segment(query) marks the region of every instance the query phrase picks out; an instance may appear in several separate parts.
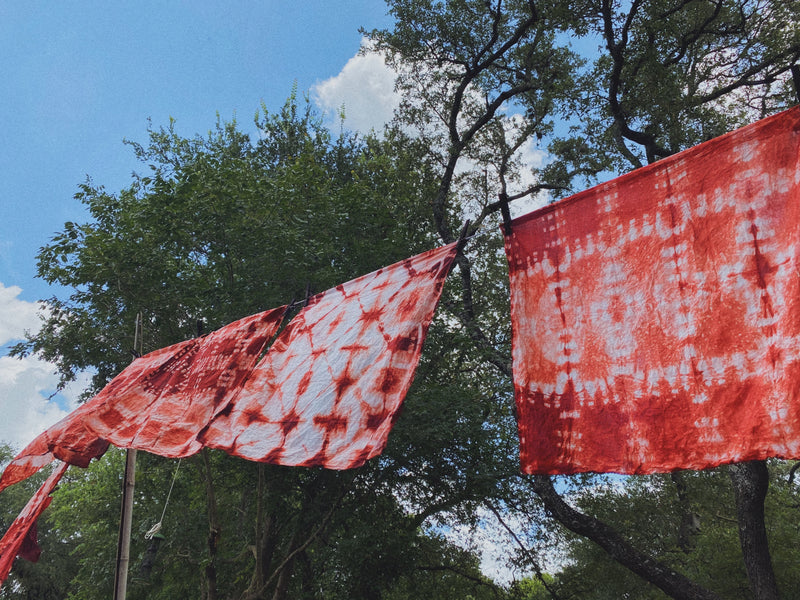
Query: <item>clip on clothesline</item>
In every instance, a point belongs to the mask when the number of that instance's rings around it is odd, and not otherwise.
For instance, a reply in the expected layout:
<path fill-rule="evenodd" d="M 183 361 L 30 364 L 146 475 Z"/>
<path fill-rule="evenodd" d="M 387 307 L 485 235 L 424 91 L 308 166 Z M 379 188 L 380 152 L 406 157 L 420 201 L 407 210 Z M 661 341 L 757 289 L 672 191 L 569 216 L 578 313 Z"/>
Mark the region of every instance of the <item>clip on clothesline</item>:
<path fill-rule="evenodd" d="M 312 292 L 311 284 L 307 283 L 306 287 L 305 298 L 301 300 L 294 299 L 287 305 L 286 310 L 288 311 L 298 307 L 302 307 L 304 308 L 308 306 L 311 298 L 314 294 Z"/>
<path fill-rule="evenodd" d="M 800 65 L 796 64 L 791 66 L 791 72 L 792 76 L 798 103 L 800 103 Z"/>

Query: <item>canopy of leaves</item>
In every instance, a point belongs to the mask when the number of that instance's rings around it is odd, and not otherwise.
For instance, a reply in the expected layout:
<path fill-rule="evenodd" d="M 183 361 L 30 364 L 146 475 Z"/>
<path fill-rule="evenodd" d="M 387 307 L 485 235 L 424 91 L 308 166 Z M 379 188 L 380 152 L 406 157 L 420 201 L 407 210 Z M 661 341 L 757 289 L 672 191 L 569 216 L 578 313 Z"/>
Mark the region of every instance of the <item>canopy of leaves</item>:
<path fill-rule="evenodd" d="M 145 315 L 145 351 L 196 336 L 198 320 L 209 330 L 246 315 L 298 299 L 454 238 L 465 216 L 472 219 L 472 232 L 498 226 L 495 212 L 505 201 L 548 200 L 599 179 L 641 166 L 784 107 L 793 100 L 789 70 L 800 56 L 799 0 L 661 0 L 549 2 L 530 0 L 387 0 L 396 25 L 368 35 L 398 71 L 403 104 L 383 137 L 332 136 L 309 107 L 293 95 L 279 113 L 260 112 L 252 138 L 233 123 L 219 122 L 206 137 L 183 138 L 170 127 L 150 130 L 147 144 L 129 143 L 142 166 L 129 187 L 113 194 L 87 180 L 75 196 L 90 211 L 88 223 L 69 223 L 39 254 L 39 276 L 73 291 L 67 298 L 51 298 L 43 330 L 14 350 L 55 361 L 66 381 L 83 369 L 94 370 L 94 392 L 129 362 L 136 313 Z M 747 577 L 736 541 L 736 516 L 726 470 L 614 481 L 609 487 L 588 476 L 558 481 L 518 477 L 510 379 L 510 340 L 506 279 L 500 235 L 474 237 L 448 284 L 413 387 L 384 456 L 349 474 L 256 465 L 205 452 L 180 466 L 159 549 L 136 537 L 131 597 L 352 598 L 570 598 L 749 597 Z M 55 587 L 77 598 L 108 598 L 115 545 L 120 456 L 114 452 L 85 472 L 74 473 L 56 496 L 46 542 L 67 558 Z M 547 561 L 555 572 L 501 590 L 479 573 L 475 556 L 448 543 L 440 534 L 450 520 L 477 526 L 483 508 L 513 519 L 518 566 L 535 572 Z M 766 513 L 781 588 L 794 589 L 795 492 L 781 463 L 775 463 Z M 142 535 L 159 516 L 176 467 L 171 461 L 141 456 L 134 529 Z M 669 572 L 677 588 L 648 584 L 650 567 Z M 19 569 L 19 594 L 35 588 Z"/>

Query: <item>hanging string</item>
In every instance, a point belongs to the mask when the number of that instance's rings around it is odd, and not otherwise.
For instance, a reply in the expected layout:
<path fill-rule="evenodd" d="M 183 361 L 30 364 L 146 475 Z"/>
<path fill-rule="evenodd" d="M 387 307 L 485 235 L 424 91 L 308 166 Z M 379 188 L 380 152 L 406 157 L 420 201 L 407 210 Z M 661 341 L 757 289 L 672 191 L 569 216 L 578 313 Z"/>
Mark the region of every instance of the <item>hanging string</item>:
<path fill-rule="evenodd" d="M 145 539 L 149 540 L 160 531 L 170 498 L 178 473 L 180 465 L 182 459 L 179 458 L 165 502 L 161 517 L 159 521 L 144 535 Z"/>

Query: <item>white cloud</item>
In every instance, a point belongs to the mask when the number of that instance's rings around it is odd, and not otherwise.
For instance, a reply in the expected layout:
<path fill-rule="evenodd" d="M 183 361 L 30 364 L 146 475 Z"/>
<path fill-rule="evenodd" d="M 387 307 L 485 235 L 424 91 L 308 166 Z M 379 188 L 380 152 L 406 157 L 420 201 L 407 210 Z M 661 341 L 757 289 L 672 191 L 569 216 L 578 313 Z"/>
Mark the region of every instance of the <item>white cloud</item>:
<path fill-rule="evenodd" d="M 348 60 L 338 75 L 323 81 L 312 88 L 312 94 L 316 103 L 326 114 L 330 121 L 337 121 L 340 108 L 344 107 L 345 118 L 344 125 L 347 129 L 360 132 L 379 131 L 391 120 L 401 98 L 394 88 L 397 73 L 386 64 L 383 55 L 369 49 L 369 41 L 364 39 L 360 53 Z M 548 157 L 547 153 L 538 146 L 532 135 L 521 145 L 513 158 L 518 167 L 517 175 L 510 183 L 508 191 L 510 195 L 523 191 L 536 184 L 538 180 L 533 170 L 542 167 Z M 546 205 L 550 200 L 550 194 L 543 193 L 517 200 L 511 204 L 512 216 L 518 216 Z M 525 127 L 523 114 L 506 111 L 501 114 L 503 126 L 509 139 Z M 475 170 L 477 164 L 464 155 L 457 168 L 458 174 Z M 483 103 L 483 97 L 472 89 L 467 89 L 467 96 L 473 102 Z M 434 120 L 434 127 L 444 128 L 445 124 Z"/>
<path fill-rule="evenodd" d="M 0 422 L 0 440 L 19 450 L 45 429 L 62 418 L 77 405 L 77 397 L 88 382 L 88 375 L 71 385 L 58 396 L 60 403 L 50 397 L 59 382 L 53 365 L 33 357 L 19 359 L 0 354 L 0 412 L 4 415 Z M 40 325 L 38 314 L 42 309 L 41 305 L 19 299 L 21 288 L 14 286 L 6 287 L 0 282 L 0 345 L 23 338 L 26 331 L 36 332 Z"/>
<path fill-rule="evenodd" d="M 58 385 L 58 378 L 53 365 L 33 357 L 19 359 L 0 355 L 0 409 L 4 417 L 0 421 L 0 441 L 9 444 L 18 450 L 25 446 L 37 435 L 62 418 L 77 406 L 77 398 L 84 385 L 88 383 L 88 376 L 81 381 L 75 382 L 60 394 L 69 410 L 65 410 L 54 400 L 48 399 Z"/>
<path fill-rule="evenodd" d="M 0 282 L 0 346 L 5 344 L 12 340 L 24 338 L 25 330 L 37 330 L 40 324 L 38 314 L 41 308 L 40 304 L 28 302 L 17 299 L 22 290 L 16 286 L 6 287 Z"/>
<path fill-rule="evenodd" d="M 338 111 L 344 106 L 346 128 L 359 132 L 380 131 L 391 119 L 400 101 L 400 96 L 394 92 L 395 72 L 386 65 L 381 54 L 368 50 L 349 59 L 338 75 L 323 81 L 313 87 L 312 92 L 316 102 L 328 115 L 331 119 L 338 119 Z"/>

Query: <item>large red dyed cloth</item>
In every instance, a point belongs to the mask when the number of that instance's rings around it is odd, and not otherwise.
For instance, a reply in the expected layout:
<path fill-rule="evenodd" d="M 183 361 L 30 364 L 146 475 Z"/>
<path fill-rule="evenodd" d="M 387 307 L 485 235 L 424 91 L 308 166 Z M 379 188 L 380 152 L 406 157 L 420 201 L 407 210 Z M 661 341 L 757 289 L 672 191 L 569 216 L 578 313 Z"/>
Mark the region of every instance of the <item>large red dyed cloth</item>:
<path fill-rule="evenodd" d="M 8 465 L 0 478 L 0 491 L 30 476 L 55 458 L 82 467 L 105 452 L 110 442 L 122 448 L 135 448 L 174 458 L 191 455 L 201 448 L 195 437 L 226 404 L 250 372 L 269 341 L 276 333 L 287 308 L 281 307 L 240 319 L 203 337 L 185 341 L 150 353 L 135 360 L 94 397 L 38 436 Z"/>
<path fill-rule="evenodd" d="M 133 448 L 172 458 L 189 456 L 202 449 L 195 437 L 228 402 L 251 372 L 270 339 L 276 334 L 287 308 L 281 307 L 240 319 L 205 336 L 163 349 L 140 359 L 146 363 L 126 376 L 127 369 L 106 386 L 92 401 L 97 406 L 84 417 L 85 426 L 101 438 L 121 448 Z"/>
<path fill-rule="evenodd" d="M 52 499 L 50 495 L 58 484 L 69 465 L 62 462 L 54 471 L 26 505 L 20 514 L 8 529 L 0 542 L 0 585 L 6 580 L 16 557 L 23 554 L 30 558 L 38 559 L 38 545 L 35 540 L 31 540 L 30 532 L 35 531 L 37 519 L 50 503 Z"/>
<path fill-rule="evenodd" d="M 422 344 L 456 252 L 455 243 L 422 254 L 364 276 L 317 295 L 287 326 L 245 383 L 242 390 L 199 438 L 204 444 L 247 459 L 284 465 L 319 466 L 334 469 L 356 468 L 382 451 L 418 364 Z"/>
<path fill-rule="evenodd" d="M 800 459 L 800 113 L 796 107 L 514 220 L 505 244 L 510 267 L 514 382 L 518 409 L 522 471 L 547 474 L 586 472 L 653 473 L 683 468 L 700 469 L 725 463 L 773 457 Z"/>

